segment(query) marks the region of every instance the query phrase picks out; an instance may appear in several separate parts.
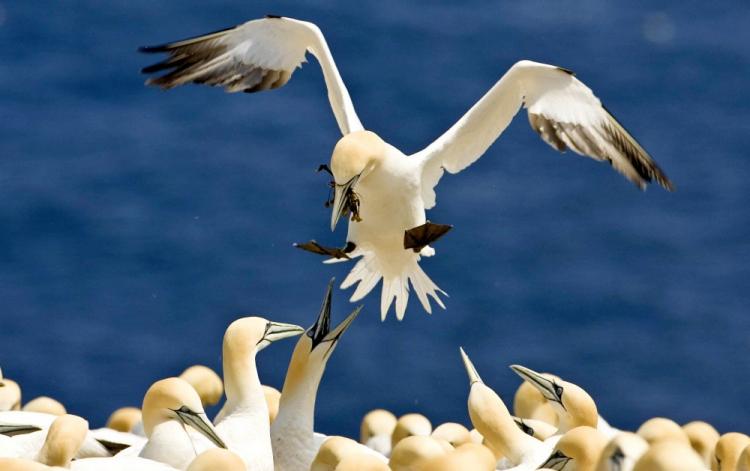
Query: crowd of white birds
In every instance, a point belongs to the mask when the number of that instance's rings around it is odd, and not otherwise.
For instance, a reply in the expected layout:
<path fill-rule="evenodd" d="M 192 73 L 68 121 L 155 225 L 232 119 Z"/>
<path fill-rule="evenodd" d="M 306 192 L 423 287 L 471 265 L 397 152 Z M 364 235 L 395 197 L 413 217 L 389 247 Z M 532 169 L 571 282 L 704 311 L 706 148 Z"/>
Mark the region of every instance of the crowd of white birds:
<path fill-rule="evenodd" d="M 455 358 L 463 362 L 469 378 L 468 413 L 472 424 L 444 423 L 434 427 L 428 418 L 415 412 L 398 417 L 380 408 L 363 416 L 359 439 L 315 433 L 314 423 L 316 395 L 328 358 L 361 309 L 357 308 L 335 327 L 331 327 L 331 282 L 314 324 L 309 329 L 256 317 L 240 318 L 227 327 L 222 346 L 223 378 L 205 366 L 192 366 L 178 376 L 157 380 L 145 393 L 140 407 L 124 407 L 113 412 L 105 427 L 91 430 L 86 419 L 68 414 L 64 405 L 47 396 L 22 404 L 20 385 L 0 373 L 0 471 L 57 469 L 96 470 L 409 471 L 477 470 L 654 471 L 750 471 L 750 437 L 740 432 L 720 434 L 709 423 L 697 421 L 682 425 L 661 417 L 648 420 L 635 432 L 617 430 L 601 418 L 594 399 L 580 386 L 549 373 L 541 373 L 519 365 L 510 366 L 522 379 L 510 410 L 501 397 L 485 384 L 463 348 Z M 333 177 L 331 230 L 342 215 L 351 217 L 345 247 L 329 248 L 312 241 L 297 246 L 330 257 L 329 262 L 361 257 L 341 287 L 357 286 L 351 301 L 362 299 L 382 280 L 381 313 L 384 319 L 394 301 L 398 319 L 404 315 L 411 286 L 425 310 L 431 311 L 431 300 L 443 307 L 442 291 L 419 267 L 420 258 L 436 254 L 431 245 L 451 227 L 428 222 L 424 212 L 436 205 L 435 188 L 445 171 L 458 173 L 480 158 L 522 107 L 527 109 L 532 128 L 551 146 L 605 161 L 642 189 L 653 179 L 670 191 L 673 185 L 649 155 L 569 69 L 520 60 L 450 129 L 419 153 L 407 156 L 362 126 L 321 32 L 313 23 L 272 16 L 226 30 L 142 50 L 168 54 L 165 60 L 144 69 L 145 73 L 163 73 L 147 82 L 166 89 L 192 82 L 223 87 L 229 92 L 270 90 L 285 85 L 309 51 L 320 62 L 333 112 L 344 136 L 337 142 L 328 170 Z M 260 382 L 255 355 L 275 341 L 299 335 L 281 392 Z M 224 396 L 223 408 L 210 421 L 204 407 L 218 403 Z"/>

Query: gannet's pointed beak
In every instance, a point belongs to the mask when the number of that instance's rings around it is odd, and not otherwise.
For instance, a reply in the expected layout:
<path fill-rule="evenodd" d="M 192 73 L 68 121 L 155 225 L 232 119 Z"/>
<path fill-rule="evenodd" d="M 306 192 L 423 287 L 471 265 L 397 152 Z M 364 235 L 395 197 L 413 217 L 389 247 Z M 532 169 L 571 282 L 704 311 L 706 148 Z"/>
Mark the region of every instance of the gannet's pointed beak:
<path fill-rule="evenodd" d="M 306 331 L 305 329 L 297 325 L 269 321 L 266 326 L 266 329 L 264 334 L 257 346 L 257 352 L 274 342 L 282 339 L 299 335 Z"/>
<path fill-rule="evenodd" d="M 559 451 L 555 451 L 538 469 L 551 469 L 561 471 L 566 470 L 568 464 L 572 459 Z"/>
<path fill-rule="evenodd" d="M 364 306 L 360 305 L 343 321 L 336 327 L 325 337 L 324 341 L 330 341 L 334 343 L 338 341 L 343 334 L 349 327 L 354 320 L 358 316 Z"/>
<path fill-rule="evenodd" d="M 562 403 L 563 388 L 554 381 L 547 378 L 541 374 L 523 366 L 519 365 L 511 365 L 510 368 L 522 378 L 537 389 L 547 400 L 558 403 L 564 408 L 566 408 Z"/>
<path fill-rule="evenodd" d="M 218 435 L 213 426 L 207 419 L 204 414 L 195 412 L 186 406 L 182 406 L 181 408 L 174 411 L 178 417 L 185 425 L 189 425 L 194 428 L 207 438 L 217 446 L 226 449 L 227 447 L 223 440 Z"/>
<path fill-rule="evenodd" d="M 338 221 L 344 212 L 345 213 L 347 208 L 345 206 L 347 202 L 348 193 L 358 181 L 361 175 L 362 174 L 355 176 L 347 182 L 341 185 L 335 184 L 334 182 L 334 198 L 332 206 L 331 225 L 331 230 L 334 231 Z"/>
<path fill-rule="evenodd" d="M 475 368 L 473 364 L 461 346 L 460 349 L 460 353 L 464 363 L 469 379 L 470 386 L 478 382 L 483 383 Z"/>
<path fill-rule="evenodd" d="M 333 277 L 328 283 L 322 306 L 315 322 L 306 332 L 306 335 L 312 339 L 312 350 L 323 341 L 326 336 L 330 331 L 333 283 L 335 279 Z"/>

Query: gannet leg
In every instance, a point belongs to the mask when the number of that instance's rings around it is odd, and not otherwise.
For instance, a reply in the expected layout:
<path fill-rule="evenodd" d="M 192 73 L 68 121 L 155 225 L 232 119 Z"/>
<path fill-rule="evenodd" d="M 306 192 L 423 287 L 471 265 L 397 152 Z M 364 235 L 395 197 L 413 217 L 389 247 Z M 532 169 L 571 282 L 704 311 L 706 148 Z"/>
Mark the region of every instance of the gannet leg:
<path fill-rule="evenodd" d="M 428 221 L 426 223 L 411 229 L 405 231 L 404 236 L 404 249 L 412 249 L 415 253 L 419 253 L 431 243 L 439 239 L 452 229 L 453 225 L 435 224 Z M 428 255 L 429 251 L 422 255 L 429 256 L 434 254 L 434 249 L 428 248 L 433 251 Z"/>

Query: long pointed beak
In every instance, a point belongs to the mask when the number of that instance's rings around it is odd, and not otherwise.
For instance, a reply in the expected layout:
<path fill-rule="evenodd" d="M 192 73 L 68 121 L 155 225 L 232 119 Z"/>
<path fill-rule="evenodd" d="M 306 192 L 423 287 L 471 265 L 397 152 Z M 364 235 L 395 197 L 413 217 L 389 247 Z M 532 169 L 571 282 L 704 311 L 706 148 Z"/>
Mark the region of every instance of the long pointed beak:
<path fill-rule="evenodd" d="M 331 316 L 332 298 L 333 284 L 335 280 L 333 277 L 328 284 L 322 305 L 315 323 L 306 331 L 306 335 L 310 337 L 312 341 L 312 349 L 315 349 L 317 345 L 319 345 L 330 331 Z"/>
<path fill-rule="evenodd" d="M 538 469 L 550 469 L 554 470 L 561 471 L 565 470 L 568 464 L 572 459 L 559 451 L 555 451 Z"/>
<path fill-rule="evenodd" d="M 198 431 L 212 442 L 218 447 L 226 449 L 227 447 L 223 440 L 220 438 L 215 430 L 205 417 L 205 414 L 200 414 L 193 411 L 180 409 L 175 411 L 178 416 L 183 423 L 192 427 Z"/>
<path fill-rule="evenodd" d="M 354 309 L 350 315 L 330 332 L 325 338 L 326 341 L 337 342 L 343 334 L 349 327 L 359 314 L 364 306 L 360 305 Z"/>
<path fill-rule="evenodd" d="M 460 353 L 469 378 L 470 386 L 478 382 L 483 383 L 474 366 L 468 356 L 465 352 L 461 346 L 460 348 Z"/>
<path fill-rule="evenodd" d="M 257 349 L 259 351 L 276 341 L 286 338 L 296 336 L 305 332 L 305 329 L 297 325 L 269 321 L 264 336 L 258 344 Z"/>
<path fill-rule="evenodd" d="M 555 391 L 555 383 L 541 374 L 535 371 L 520 365 L 511 365 L 510 368 L 524 380 L 536 388 L 547 400 L 560 403 L 560 401 Z"/>
<path fill-rule="evenodd" d="M 361 174 L 355 176 L 347 182 L 342 185 L 334 184 L 334 200 L 332 205 L 331 224 L 331 231 L 334 231 L 338 221 L 346 209 L 345 206 L 349 190 L 356 184 L 360 177 Z"/>

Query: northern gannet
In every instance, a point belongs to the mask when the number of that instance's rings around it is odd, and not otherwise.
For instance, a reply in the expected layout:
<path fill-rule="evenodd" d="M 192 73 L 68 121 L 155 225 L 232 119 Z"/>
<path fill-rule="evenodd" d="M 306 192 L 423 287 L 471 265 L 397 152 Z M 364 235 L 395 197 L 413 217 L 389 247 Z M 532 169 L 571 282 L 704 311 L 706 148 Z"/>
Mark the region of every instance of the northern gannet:
<path fill-rule="evenodd" d="M 184 380 L 174 377 L 158 381 L 149 388 L 144 397 L 142 408 L 144 430 L 148 440 L 140 452 L 139 457 L 161 462 L 179 469 L 185 469 L 196 456 L 205 450 L 215 447 L 226 448 L 226 445 L 206 416 L 197 392 Z"/>
<path fill-rule="evenodd" d="M 410 413 L 401 416 L 397 421 L 391 436 L 391 447 L 392 449 L 404 438 L 412 436 L 429 436 L 432 432 L 432 425 L 428 418 L 421 414 L 415 413 Z"/>
<path fill-rule="evenodd" d="M 135 407 L 123 407 L 114 411 L 109 417 L 104 427 L 121 432 L 132 432 L 133 428 L 142 421 L 142 414 L 140 409 Z"/>
<path fill-rule="evenodd" d="M 668 441 L 676 441 L 690 446 L 690 442 L 688 436 L 679 425 L 670 419 L 660 417 L 656 417 L 648 420 L 640 426 L 636 433 L 651 445 L 659 442 Z"/>
<path fill-rule="evenodd" d="M 317 452 L 315 457 L 309 468 L 310 471 L 334 471 L 339 463 L 347 456 L 351 454 L 359 454 L 366 453 L 366 447 L 352 439 L 341 436 L 327 436 L 324 440 Z"/>
<path fill-rule="evenodd" d="M 681 427 L 688 437 L 691 447 L 700 455 L 707 467 L 710 467 L 713 453 L 720 436 L 717 430 L 711 425 L 703 421 L 693 421 Z"/>
<path fill-rule="evenodd" d="M 467 443 L 471 443 L 471 436 L 469 430 L 461 424 L 451 422 L 447 422 L 438 426 L 432 431 L 431 436 L 436 439 L 444 440 L 451 444 L 455 448 Z"/>
<path fill-rule="evenodd" d="M 558 433 L 564 433 L 576 427 L 582 426 L 597 427 L 599 418 L 595 402 L 586 391 L 574 384 L 560 379 L 556 379 L 519 365 L 511 365 L 511 369 L 527 382 L 536 388 L 553 407 L 558 416 Z"/>
<path fill-rule="evenodd" d="M 71 462 L 78 452 L 84 441 L 88 432 L 88 422 L 80 417 L 72 415 L 61 415 L 54 420 L 47 431 L 43 445 L 34 460 L 46 465 L 65 468 L 69 468 Z"/>
<path fill-rule="evenodd" d="M 460 470 L 483 471 L 494 471 L 496 463 L 495 456 L 487 447 L 478 444 L 470 443 L 459 446 L 444 455 L 422 461 L 419 466 L 419 471 L 455 471 Z"/>
<path fill-rule="evenodd" d="M 182 372 L 179 377 L 189 383 L 197 392 L 204 407 L 209 407 L 218 403 L 224 393 L 222 380 L 212 369 L 203 365 L 193 365 Z"/>
<path fill-rule="evenodd" d="M 702 462 L 699 456 L 694 452 L 690 446 L 678 441 L 669 440 L 654 444 L 646 451 L 636 463 L 633 469 L 635 471 L 705 471 L 705 467 Z"/>
<path fill-rule="evenodd" d="M 271 428 L 274 467 L 276 471 L 288 471 L 307 470 L 313 461 L 322 441 L 321 437 L 316 438 L 314 434 L 314 425 L 315 405 L 318 387 L 324 373 L 327 362 L 342 336 L 360 312 L 361 307 L 357 308 L 335 328 L 331 328 L 331 316 L 333 279 L 328 285 L 318 316 L 315 322 L 298 341 L 289 364 L 281 394 L 278 414 Z"/>
<path fill-rule="evenodd" d="M 588 426 L 580 426 L 567 431 L 556 444 L 550 456 L 540 467 L 561 470 L 594 471 L 599 457 L 601 453 L 607 444 L 607 439 L 595 428 Z"/>
<path fill-rule="evenodd" d="M 426 461 L 444 456 L 450 451 L 452 447 L 446 447 L 445 444 L 438 440 L 429 436 L 417 435 L 412 435 L 401 440 L 393 447 L 388 464 L 393 471 L 418 471 L 421 464 Z"/>
<path fill-rule="evenodd" d="M 225 440 L 230 450 L 238 454 L 245 462 L 248 470 L 257 471 L 273 471 L 274 467 L 270 436 L 269 413 L 256 365 L 256 354 L 273 342 L 303 333 L 304 329 L 296 325 L 274 322 L 258 317 L 245 317 L 235 321 L 227 328 L 223 340 L 223 368 L 226 402 L 214 420 L 218 432 Z"/>
<path fill-rule="evenodd" d="M 717 442 L 716 445 L 713 458 L 711 462 L 711 471 L 735 471 L 741 456 L 746 447 L 750 446 L 750 437 L 744 433 L 730 432 L 722 435 Z"/>
<path fill-rule="evenodd" d="M 649 448 L 649 444 L 642 438 L 636 434 L 628 432 L 619 432 L 609 441 L 600 454 L 598 462 L 596 467 L 596 471 L 631 471 L 637 461 Z"/>
<path fill-rule="evenodd" d="M 23 405 L 21 409 L 22 411 L 46 413 L 57 416 L 65 415 L 67 412 L 64 406 L 58 401 L 52 398 L 45 396 L 40 396 Z"/>
<path fill-rule="evenodd" d="M 523 381 L 518 387 L 514 396 L 513 407 L 514 415 L 519 418 L 524 419 L 542 420 L 557 427 L 557 414 L 552 405 L 547 401 L 539 390 L 527 381 Z M 550 379 L 560 379 L 547 373 L 543 374 Z"/>
<path fill-rule="evenodd" d="M 457 173 L 474 163 L 501 134 L 522 107 L 526 108 L 531 126 L 548 144 L 560 151 L 569 150 L 608 163 L 642 189 L 653 178 L 668 190 L 673 189 L 670 181 L 648 154 L 602 105 L 594 93 L 567 69 L 525 60 L 515 63 L 485 95 L 455 124 L 425 149 L 408 156 L 363 128 L 321 31 L 315 24 L 284 17 L 270 16 L 218 32 L 158 46 L 140 48 L 143 53 L 167 53 L 167 59 L 143 69 L 145 74 L 164 73 L 148 79 L 147 84 L 168 89 L 191 82 L 223 87 L 228 92 L 252 92 L 277 88 L 287 83 L 308 52 L 315 56 L 321 66 L 331 106 L 343 137 L 335 146 L 330 166 L 334 181 L 331 222 L 332 231 L 341 215 L 352 213 L 345 249 L 327 249 L 312 241 L 301 246 L 340 259 L 362 257 L 341 285 L 344 289 L 359 283 L 350 300 L 355 302 L 367 295 L 382 278 L 381 315 L 384 319 L 395 298 L 397 318 L 402 319 L 407 305 L 410 283 L 425 310 L 431 313 L 430 296 L 442 308 L 441 291 L 418 265 L 421 257 L 435 255 L 429 244 L 450 230 L 450 226 L 429 223 L 424 212 L 436 205 L 435 188 L 444 172 Z"/>
<path fill-rule="evenodd" d="M 367 413 L 363 418 L 360 425 L 360 443 L 363 444 L 385 456 L 389 456 L 391 449 L 391 436 L 396 426 L 397 420 L 396 416 L 392 413 L 383 409 L 376 409 Z"/>
<path fill-rule="evenodd" d="M 388 464 L 369 453 L 360 452 L 347 455 L 339 462 L 334 471 L 392 471 Z"/>
<path fill-rule="evenodd" d="M 468 409 L 472 424 L 484 437 L 488 444 L 490 449 L 502 455 L 510 468 L 518 471 L 536 469 L 550 456 L 551 451 L 559 439 L 559 435 L 554 436 L 542 442 L 522 431 L 517 425 L 501 398 L 490 388 L 483 383 L 474 366 L 464 351 L 459 349 L 469 378 L 470 390 L 468 400 Z"/>
<path fill-rule="evenodd" d="M 552 436 L 558 433 L 558 428 L 550 423 L 543 420 L 529 419 L 524 419 L 517 417 L 513 417 L 516 423 L 522 431 L 538 439 L 543 441 Z M 556 417 L 554 421 L 558 421 Z"/>

